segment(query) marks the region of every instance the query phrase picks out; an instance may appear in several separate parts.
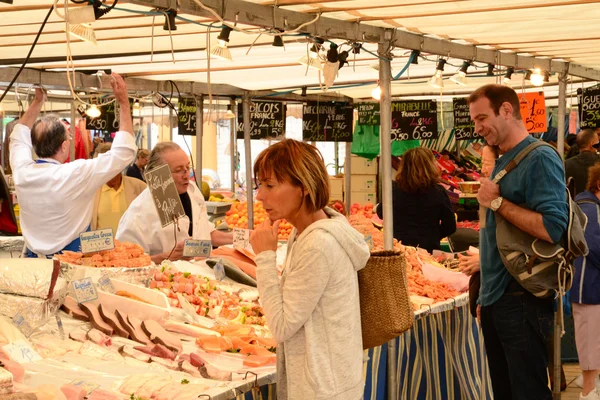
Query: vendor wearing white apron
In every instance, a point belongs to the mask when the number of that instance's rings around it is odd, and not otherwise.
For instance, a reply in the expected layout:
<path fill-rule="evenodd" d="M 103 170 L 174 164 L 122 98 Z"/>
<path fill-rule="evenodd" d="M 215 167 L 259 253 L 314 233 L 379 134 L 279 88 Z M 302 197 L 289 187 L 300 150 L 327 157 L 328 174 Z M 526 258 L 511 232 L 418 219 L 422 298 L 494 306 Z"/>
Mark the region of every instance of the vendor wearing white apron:
<path fill-rule="evenodd" d="M 200 240 L 211 240 L 213 247 L 233 243 L 232 234 L 216 230 L 213 225 L 208 219 L 207 211 L 203 196 L 200 191 L 190 179 L 190 173 L 191 169 L 188 155 L 175 142 L 161 142 L 156 145 L 152 151 L 145 171 L 150 171 L 166 163 L 169 167 L 186 215 L 177 221 L 177 225 L 171 224 L 163 228 L 149 189 L 145 189 L 131 204 L 119 222 L 119 228 L 116 236 L 118 240 L 139 244 L 151 257 L 153 262 L 158 264 L 166 259 L 175 260 L 183 258 L 184 241 L 189 238 Z"/>
<path fill-rule="evenodd" d="M 119 75 L 113 73 L 111 83 L 115 97 L 120 107 L 120 131 L 116 134 L 111 151 L 95 159 L 87 160 L 77 160 L 63 165 L 68 158 L 72 139 L 61 121 L 53 116 L 45 116 L 36 121 L 46 99 L 46 93 L 41 89 L 37 88 L 35 98 L 12 132 L 10 143 L 10 162 L 20 207 L 20 216 L 21 226 L 26 245 L 25 253 L 27 257 L 49 257 L 64 250 L 80 251 L 79 234 L 89 230 L 95 192 L 105 183 L 123 170 L 134 160 L 137 150 L 133 133 L 133 127 L 126 85 Z M 33 149 L 40 159 L 34 161 L 32 154 Z"/>

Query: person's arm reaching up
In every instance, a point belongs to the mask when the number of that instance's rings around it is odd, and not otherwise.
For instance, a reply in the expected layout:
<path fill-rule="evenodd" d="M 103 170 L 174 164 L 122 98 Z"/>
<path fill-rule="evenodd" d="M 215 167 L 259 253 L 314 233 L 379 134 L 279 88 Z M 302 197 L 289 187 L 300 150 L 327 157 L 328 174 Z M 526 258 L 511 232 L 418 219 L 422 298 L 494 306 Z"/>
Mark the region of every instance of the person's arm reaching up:
<path fill-rule="evenodd" d="M 111 75 L 112 79 L 111 80 L 111 84 L 115 98 L 119 105 L 120 111 L 120 121 L 119 130 L 129 132 L 133 137 L 133 125 L 126 84 L 123 79 L 119 74 L 113 73 Z"/>
<path fill-rule="evenodd" d="M 27 126 L 31 130 L 47 98 L 46 92 L 40 88 L 35 88 L 35 95 L 34 99 L 27 110 L 19 120 L 18 123 Z"/>

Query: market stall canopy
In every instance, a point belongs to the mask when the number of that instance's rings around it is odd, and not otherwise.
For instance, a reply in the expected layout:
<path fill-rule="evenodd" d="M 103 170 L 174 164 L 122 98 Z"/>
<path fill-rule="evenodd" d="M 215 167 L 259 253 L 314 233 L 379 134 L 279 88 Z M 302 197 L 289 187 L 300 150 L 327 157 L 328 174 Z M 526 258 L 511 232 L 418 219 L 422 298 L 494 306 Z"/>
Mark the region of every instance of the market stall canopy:
<path fill-rule="evenodd" d="M 360 0 L 348 1 L 278 0 L 274 1 L 204 0 L 202 9 L 196 0 L 131 0 L 123 2 L 91 24 L 96 38 L 96 45 L 74 37 L 67 44 L 64 20 L 52 12 L 27 65 L 28 68 L 64 73 L 68 65 L 66 55 L 69 47 L 77 71 L 113 70 L 131 78 L 156 81 L 194 82 L 227 85 L 212 88 L 213 94 L 241 95 L 243 90 L 301 94 L 304 85 L 308 94 L 322 93 L 324 78 L 317 70 L 300 64 L 298 60 L 309 53 L 314 37 L 321 36 L 337 43 L 339 52 L 348 51 L 348 64 L 342 67 L 327 94 L 347 96 L 356 99 L 369 99 L 379 75 L 372 67 L 378 63 L 376 41 L 389 39 L 393 47 L 392 75 L 397 75 L 407 63 L 411 50 L 421 50 L 419 63 L 412 66 L 391 85 L 393 96 L 414 97 L 465 96 L 477 87 L 489 82 L 501 82 L 507 66 L 517 66 L 511 84 L 515 89 L 540 90 L 524 80 L 524 70 L 535 67 L 552 73 L 544 87 L 549 105 L 556 104 L 558 74 L 567 71 L 574 75 L 566 95 L 574 95 L 577 88 L 594 84 L 589 80 L 600 79 L 600 36 L 593 34 L 600 22 L 600 8 L 597 1 L 581 0 L 507 0 L 500 3 L 494 0 L 453 1 L 441 0 Z M 14 4 L 0 4 L 0 65 L 18 67 L 24 60 L 54 0 L 20 0 Z M 222 26 L 215 14 L 247 32 L 231 31 L 228 44 L 232 61 L 209 57 L 206 50 L 216 43 Z M 443 73 L 444 90 L 433 88 L 426 83 L 436 70 L 437 54 L 449 58 Z M 273 46 L 275 28 L 290 31 L 302 23 L 317 20 L 292 35 L 282 36 L 286 47 Z M 463 60 L 472 61 L 464 87 L 447 79 L 457 72 Z M 179 2 L 179 10 L 171 31 L 164 29 L 168 16 L 155 10 L 176 7 Z M 12 76 L 13 69 L 0 69 L 0 85 L 6 85 Z M 488 62 L 496 65 L 495 76 L 486 76 Z M 352 51 L 352 43 L 363 43 L 362 51 L 356 55 Z M 64 14 L 65 3 L 61 0 L 57 2 L 58 13 Z M 322 58 L 330 48 L 331 41 L 323 43 Z M 68 2 L 70 12 L 83 6 Z M 148 91 L 156 90 L 156 84 L 148 83 Z M 229 88 L 226 94 L 219 91 L 225 87 Z"/>

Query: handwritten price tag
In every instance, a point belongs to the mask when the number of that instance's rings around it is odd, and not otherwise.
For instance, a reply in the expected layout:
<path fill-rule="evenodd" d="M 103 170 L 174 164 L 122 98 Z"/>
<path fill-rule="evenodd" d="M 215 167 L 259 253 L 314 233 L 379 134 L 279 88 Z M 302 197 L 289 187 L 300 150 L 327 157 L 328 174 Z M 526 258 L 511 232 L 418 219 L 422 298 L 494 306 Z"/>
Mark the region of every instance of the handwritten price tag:
<path fill-rule="evenodd" d="M 92 279 L 88 277 L 78 280 L 72 282 L 72 286 L 76 298 L 78 303 L 83 303 L 95 300 L 98 298 L 98 294 Z"/>
<path fill-rule="evenodd" d="M 250 230 L 241 228 L 234 228 L 233 231 L 233 242 L 234 248 L 239 249 L 244 249 L 249 247 L 249 244 Z"/>
<path fill-rule="evenodd" d="M 212 242 L 209 240 L 202 240 L 186 239 L 184 243 L 183 257 L 204 257 L 209 258 L 212 251 Z"/>
<path fill-rule="evenodd" d="M 364 236 L 364 239 L 368 246 L 371 251 L 374 247 L 374 243 L 372 235 L 369 234 L 369 235 Z"/>
<path fill-rule="evenodd" d="M 101 251 L 114 249 L 114 238 L 112 228 L 97 230 L 88 232 L 80 233 L 81 250 L 83 254 Z"/>
<path fill-rule="evenodd" d="M 219 281 L 222 281 L 226 276 L 224 265 L 222 259 L 218 259 L 220 260 L 215 264 L 214 269 L 215 279 Z"/>
<path fill-rule="evenodd" d="M 29 323 L 28 319 L 23 315 L 20 313 L 18 313 L 13 316 L 13 322 L 16 327 L 22 332 L 25 337 L 30 337 L 33 332 L 33 328 Z"/>
<path fill-rule="evenodd" d="M 69 383 L 70 384 L 81 388 L 84 390 L 86 390 L 87 394 L 88 394 L 100 387 L 100 385 L 99 385 L 81 380 L 74 380 Z"/>
<path fill-rule="evenodd" d="M 520 110 L 523 122 L 524 122 L 525 126 L 529 133 L 538 133 L 547 131 L 547 120 L 544 92 L 537 92 L 535 93 L 526 93 L 520 96 Z"/>
<path fill-rule="evenodd" d="M 109 276 L 105 274 L 98 279 L 98 285 L 102 291 L 107 292 L 112 294 L 116 293 L 116 290 Z"/>
<path fill-rule="evenodd" d="M 40 355 L 26 342 L 22 340 L 17 340 L 12 343 L 4 346 L 3 349 L 8 355 L 14 361 L 22 364 L 37 361 L 42 359 Z"/>

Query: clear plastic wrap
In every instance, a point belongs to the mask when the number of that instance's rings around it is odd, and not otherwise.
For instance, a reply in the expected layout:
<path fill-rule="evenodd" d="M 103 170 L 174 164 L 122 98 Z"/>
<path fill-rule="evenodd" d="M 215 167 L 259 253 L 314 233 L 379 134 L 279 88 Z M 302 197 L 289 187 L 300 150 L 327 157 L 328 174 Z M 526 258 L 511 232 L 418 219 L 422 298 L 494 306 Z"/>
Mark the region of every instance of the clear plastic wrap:
<path fill-rule="evenodd" d="M 47 298 L 52 288 L 53 280 L 54 265 L 53 260 L 24 258 L 22 259 L 0 259 L 0 293 L 12 294 L 43 299 Z"/>

